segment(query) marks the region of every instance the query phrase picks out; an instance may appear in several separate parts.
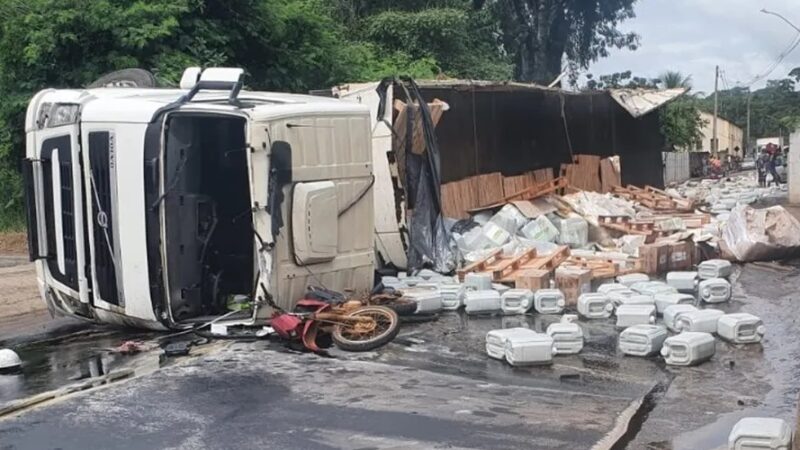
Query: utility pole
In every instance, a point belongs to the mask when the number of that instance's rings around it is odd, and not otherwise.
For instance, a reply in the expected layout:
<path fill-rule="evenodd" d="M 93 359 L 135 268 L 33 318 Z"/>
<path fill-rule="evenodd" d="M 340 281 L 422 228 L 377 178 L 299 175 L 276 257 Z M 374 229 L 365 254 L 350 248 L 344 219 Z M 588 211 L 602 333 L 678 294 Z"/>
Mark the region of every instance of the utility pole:
<path fill-rule="evenodd" d="M 743 158 L 747 156 L 750 150 L 751 128 L 751 100 L 752 94 L 748 88 L 747 107 L 747 111 L 746 134 L 746 139 L 744 145 L 744 151 L 742 156 Z"/>
<path fill-rule="evenodd" d="M 712 129 L 712 147 L 711 145 L 712 156 L 717 156 L 718 152 L 718 128 L 717 124 L 718 116 L 718 91 L 719 71 L 719 67 L 717 64 L 715 73 L 714 96 L 714 109 Z"/>

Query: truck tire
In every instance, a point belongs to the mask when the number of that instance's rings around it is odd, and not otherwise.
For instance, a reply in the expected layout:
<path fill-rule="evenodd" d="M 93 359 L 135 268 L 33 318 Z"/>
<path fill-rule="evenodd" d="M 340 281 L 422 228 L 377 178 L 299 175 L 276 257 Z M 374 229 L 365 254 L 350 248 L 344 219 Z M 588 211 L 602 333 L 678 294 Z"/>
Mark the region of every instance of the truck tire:
<path fill-rule="evenodd" d="M 89 88 L 114 87 L 139 88 L 153 88 L 157 86 L 156 80 L 153 74 L 147 70 L 134 68 L 124 69 L 108 73 L 102 76 L 87 86 Z"/>

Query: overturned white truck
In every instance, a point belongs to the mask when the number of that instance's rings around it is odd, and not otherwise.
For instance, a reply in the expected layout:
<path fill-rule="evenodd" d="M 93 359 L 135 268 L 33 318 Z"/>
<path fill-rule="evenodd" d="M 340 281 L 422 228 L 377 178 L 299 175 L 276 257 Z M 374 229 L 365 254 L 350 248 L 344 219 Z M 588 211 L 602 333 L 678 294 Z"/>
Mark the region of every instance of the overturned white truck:
<path fill-rule="evenodd" d="M 32 97 L 26 116 L 27 147 L 24 168 L 31 258 L 35 261 L 40 292 L 51 310 L 100 322 L 160 329 L 179 328 L 225 314 L 231 301 L 249 303 L 252 313 L 241 322 L 255 322 L 270 316 L 266 295 L 283 307 L 290 307 L 311 284 L 339 291 L 362 291 L 371 288 L 374 266 L 373 238 L 374 220 L 370 114 L 366 106 L 321 97 L 242 91 L 243 70 L 225 68 L 187 69 L 179 89 L 153 89 L 122 87 L 44 90 Z"/>

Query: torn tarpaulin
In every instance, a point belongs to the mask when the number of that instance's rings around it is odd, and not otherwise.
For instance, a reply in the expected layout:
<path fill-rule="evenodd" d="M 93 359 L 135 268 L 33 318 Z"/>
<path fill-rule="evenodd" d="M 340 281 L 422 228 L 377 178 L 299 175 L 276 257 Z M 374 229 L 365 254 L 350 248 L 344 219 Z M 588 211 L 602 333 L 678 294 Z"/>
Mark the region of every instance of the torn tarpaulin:
<path fill-rule="evenodd" d="M 441 273 L 449 273 L 455 269 L 455 254 L 450 247 L 450 237 L 445 227 L 441 212 L 440 169 L 440 161 L 439 150 L 429 107 L 426 101 L 422 96 L 415 81 L 407 77 L 396 78 L 392 77 L 382 80 L 377 90 L 381 100 L 378 110 L 379 121 L 383 116 L 386 108 L 387 89 L 393 85 L 398 86 L 404 92 L 407 102 L 419 104 L 419 108 L 408 108 L 405 147 L 401 149 L 405 158 L 397 157 L 398 161 L 405 160 L 405 171 L 406 207 L 410 214 L 409 223 L 410 247 L 408 251 L 408 269 L 412 271 L 427 266 Z M 413 140 L 413 125 L 415 121 L 413 114 L 418 111 L 421 116 L 426 150 L 421 156 L 411 151 Z"/>

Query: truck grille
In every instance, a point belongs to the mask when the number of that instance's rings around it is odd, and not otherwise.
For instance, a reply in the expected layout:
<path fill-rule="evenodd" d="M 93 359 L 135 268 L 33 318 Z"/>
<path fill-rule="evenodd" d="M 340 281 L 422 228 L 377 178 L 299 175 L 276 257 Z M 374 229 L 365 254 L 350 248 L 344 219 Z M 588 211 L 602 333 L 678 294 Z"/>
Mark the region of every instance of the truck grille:
<path fill-rule="evenodd" d="M 111 193 L 110 166 L 110 134 L 106 132 L 93 132 L 88 134 L 89 148 L 89 156 L 92 178 L 88 188 L 93 190 L 92 201 L 94 206 L 93 211 L 93 217 L 89 218 L 92 224 L 95 255 L 94 263 L 99 297 L 106 302 L 119 306 L 119 299 L 113 253 L 114 245 L 112 197 Z"/>

